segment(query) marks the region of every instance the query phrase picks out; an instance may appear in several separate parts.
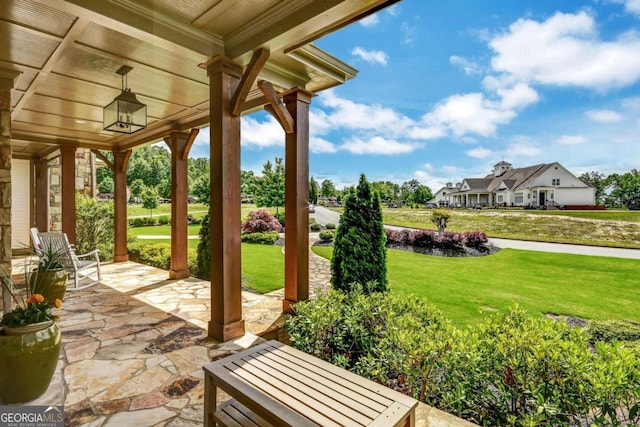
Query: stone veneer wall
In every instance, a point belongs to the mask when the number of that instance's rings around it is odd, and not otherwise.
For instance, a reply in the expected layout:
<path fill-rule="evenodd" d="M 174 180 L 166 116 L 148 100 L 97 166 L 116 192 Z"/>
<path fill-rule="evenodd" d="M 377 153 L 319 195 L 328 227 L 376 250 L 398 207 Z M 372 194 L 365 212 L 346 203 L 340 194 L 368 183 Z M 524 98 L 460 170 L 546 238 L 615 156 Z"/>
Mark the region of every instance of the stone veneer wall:
<path fill-rule="evenodd" d="M 49 231 L 61 231 L 62 227 L 61 204 L 62 199 L 61 184 L 61 171 L 60 158 L 56 157 L 48 163 L 49 171 Z M 91 196 L 95 196 L 95 179 L 93 171 L 94 167 L 93 155 L 90 150 L 81 148 L 76 151 L 76 166 L 75 191 Z"/>
<path fill-rule="evenodd" d="M 11 142 L 11 85 L 7 85 L 5 80 L 0 85 L 0 263 L 10 274 L 11 270 L 11 258 L 12 254 L 11 245 L 11 159 L 12 155 Z M 11 301 L 8 294 L 0 286 L 1 304 L 2 312 L 10 309 L 11 305 Z"/>

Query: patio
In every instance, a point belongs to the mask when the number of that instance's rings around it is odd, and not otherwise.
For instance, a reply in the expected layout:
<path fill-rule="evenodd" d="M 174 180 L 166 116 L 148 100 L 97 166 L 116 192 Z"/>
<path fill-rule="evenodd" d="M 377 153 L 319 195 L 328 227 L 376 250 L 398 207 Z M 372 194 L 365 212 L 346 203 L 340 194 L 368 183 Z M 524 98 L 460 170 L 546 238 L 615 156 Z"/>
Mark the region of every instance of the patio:
<path fill-rule="evenodd" d="M 58 310 L 63 340 L 63 347 L 54 379 L 45 395 L 28 404 L 55 405 L 64 404 L 65 425 L 108 426 L 179 426 L 202 425 L 204 385 L 202 365 L 270 339 L 287 340 L 286 334 L 282 330 L 282 289 L 262 296 L 243 290 L 243 309 L 248 333 L 237 340 L 221 343 L 207 337 L 206 327 L 209 315 L 210 291 L 209 283 L 195 278 L 167 280 L 167 271 L 131 262 L 104 264 L 103 282 L 88 289 L 66 293 L 63 309 Z M 451 426 L 471 424 L 429 406 L 419 404 L 417 426 Z M 327 287 L 329 282 L 329 261 L 310 253 L 310 281 L 313 292 Z M 18 275 L 25 262 L 20 257 L 13 260 L 13 273 Z"/>

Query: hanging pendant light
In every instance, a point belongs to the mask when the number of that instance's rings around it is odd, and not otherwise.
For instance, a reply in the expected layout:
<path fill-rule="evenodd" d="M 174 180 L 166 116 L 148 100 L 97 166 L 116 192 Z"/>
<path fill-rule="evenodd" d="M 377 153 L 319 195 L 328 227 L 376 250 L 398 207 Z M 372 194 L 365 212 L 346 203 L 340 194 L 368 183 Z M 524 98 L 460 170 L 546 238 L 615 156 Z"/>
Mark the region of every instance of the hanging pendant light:
<path fill-rule="evenodd" d="M 115 72 L 121 76 L 122 80 L 122 92 L 108 105 L 103 110 L 103 125 L 105 130 L 129 134 L 131 134 L 145 128 L 147 123 L 146 105 L 137 100 L 135 95 L 127 85 L 127 74 L 134 68 L 124 65 Z"/>

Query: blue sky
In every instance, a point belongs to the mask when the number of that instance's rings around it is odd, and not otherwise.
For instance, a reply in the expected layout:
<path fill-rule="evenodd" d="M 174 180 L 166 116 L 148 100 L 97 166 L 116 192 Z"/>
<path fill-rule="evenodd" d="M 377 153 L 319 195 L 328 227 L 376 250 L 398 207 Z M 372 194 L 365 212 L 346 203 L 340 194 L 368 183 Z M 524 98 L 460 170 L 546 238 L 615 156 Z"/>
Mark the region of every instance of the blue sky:
<path fill-rule="evenodd" d="M 443 1 L 407 0 L 317 41 L 316 45 L 360 70 L 356 78 L 313 99 L 311 107 L 310 173 L 318 180 L 331 179 L 339 187 L 355 183 L 362 172 L 371 180 L 389 180 L 400 183 L 415 178 L 436 191 L 443 183 L 488 174 L 492 165 L 503 159 L 518 167 L 558 161 L 577 174 L 593 170 L 609 174 L 640 168 L 640 0 L 549 1 L 475 0 Z M 242 169 L 259 172 L 264 161 L 284 155 L 284 133 L 268 114 L 256 113 L 242 118 Z M 208 154 L 208 132 L 202 130 L 191 154 L 195 157 Z"/>

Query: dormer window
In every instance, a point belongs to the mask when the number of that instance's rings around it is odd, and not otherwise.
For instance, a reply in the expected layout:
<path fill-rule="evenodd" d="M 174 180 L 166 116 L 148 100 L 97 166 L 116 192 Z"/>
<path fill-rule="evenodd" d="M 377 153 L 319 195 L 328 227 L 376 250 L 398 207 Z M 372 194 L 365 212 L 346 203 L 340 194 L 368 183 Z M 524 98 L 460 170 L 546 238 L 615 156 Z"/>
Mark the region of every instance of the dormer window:
<path fill-rule="evenodd" d="M 557 186 L 561 185 L 560 184 L 560 180 L 559 178 L 557 179 L 552 179 L 552 185 Z"/>

